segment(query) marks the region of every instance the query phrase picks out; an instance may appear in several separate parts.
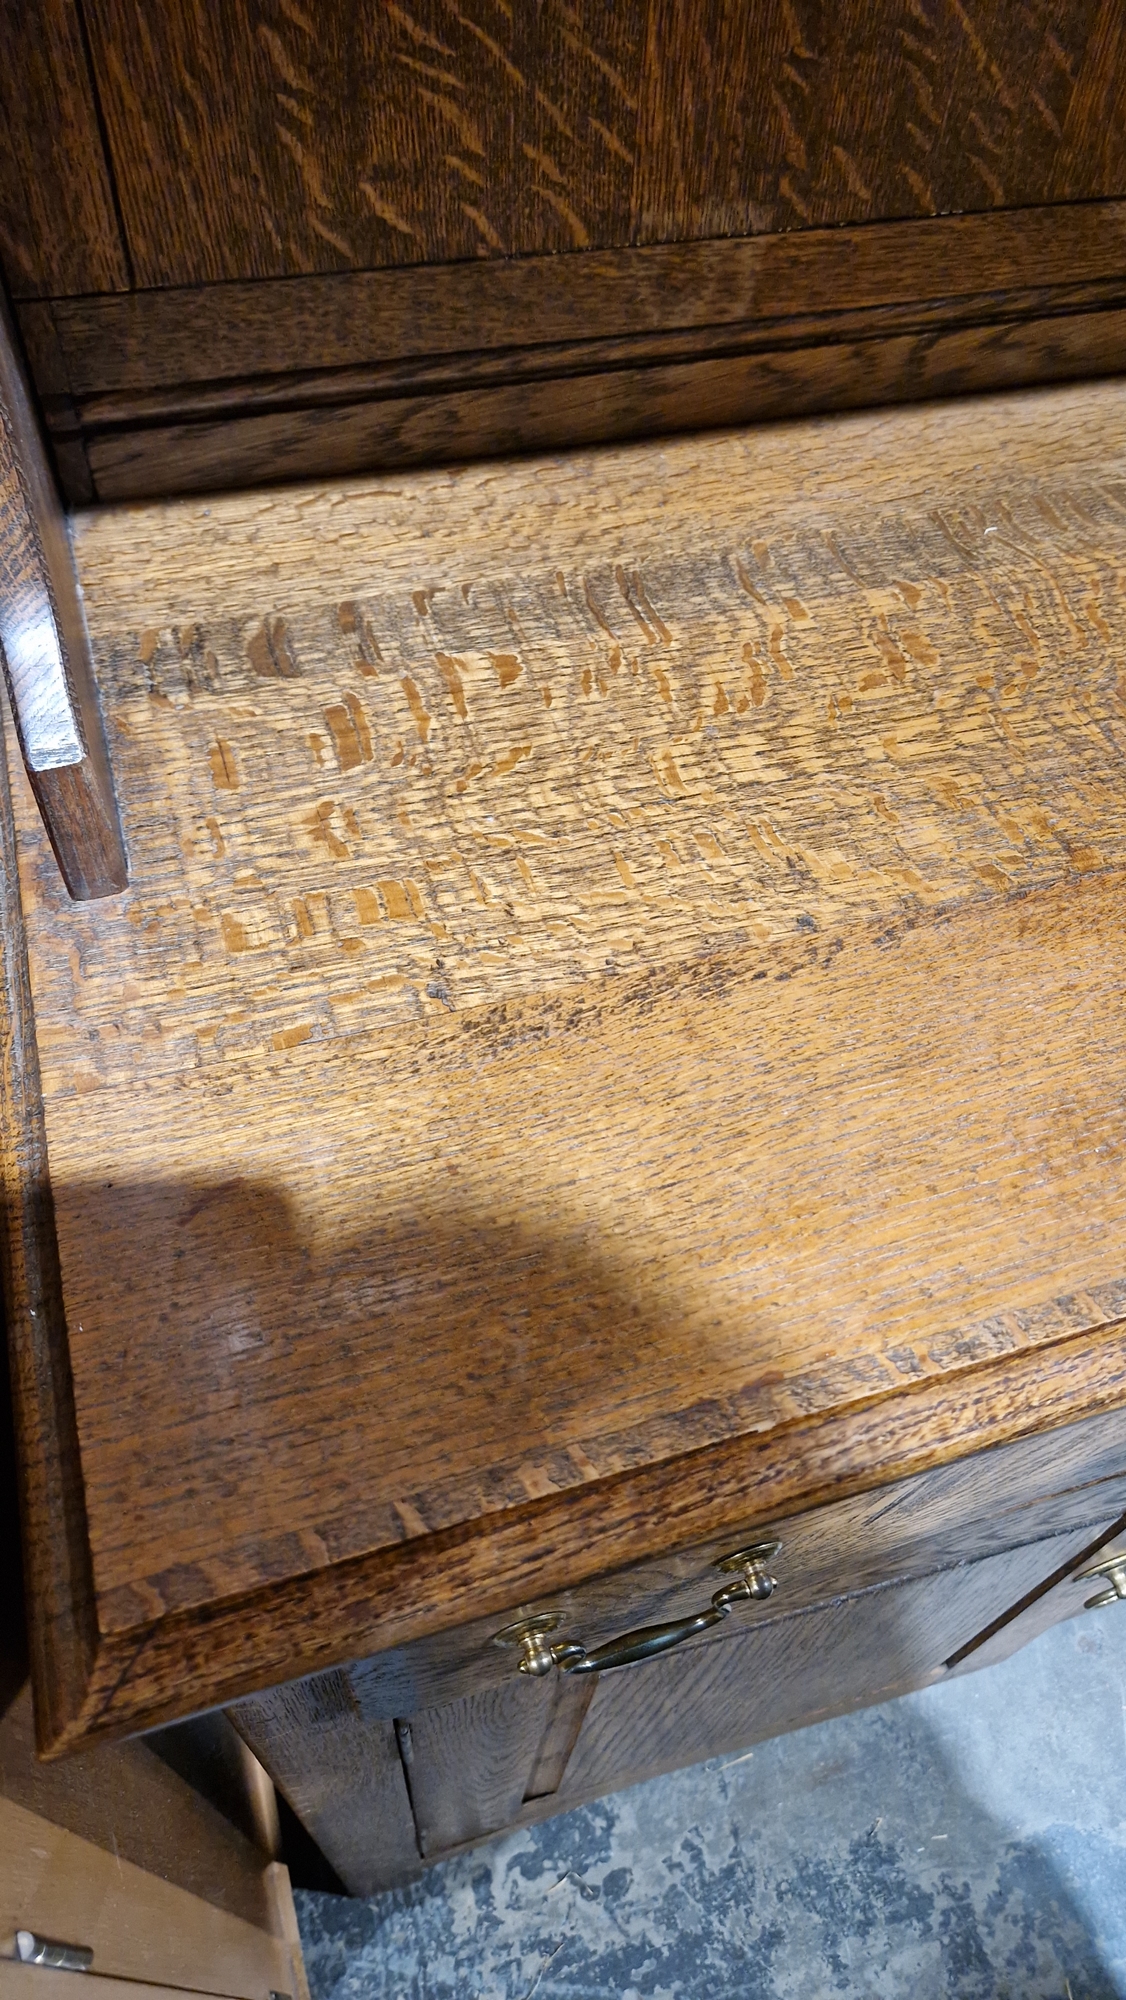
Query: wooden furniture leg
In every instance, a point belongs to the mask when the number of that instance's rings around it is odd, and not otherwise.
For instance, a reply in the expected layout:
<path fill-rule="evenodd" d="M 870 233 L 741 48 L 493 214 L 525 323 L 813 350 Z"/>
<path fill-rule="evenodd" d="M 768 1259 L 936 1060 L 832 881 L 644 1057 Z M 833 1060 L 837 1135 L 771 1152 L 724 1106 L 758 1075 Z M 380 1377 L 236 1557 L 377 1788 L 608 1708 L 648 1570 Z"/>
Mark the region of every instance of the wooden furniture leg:
<path fill-rule="evenodd" d="M 113 894 L 127 886 L 127 862 L 66 523 L 41 439 L 6 305 L 0 298 L 0 651 L 26 769 L 70 896 L 82 900 Z"/>

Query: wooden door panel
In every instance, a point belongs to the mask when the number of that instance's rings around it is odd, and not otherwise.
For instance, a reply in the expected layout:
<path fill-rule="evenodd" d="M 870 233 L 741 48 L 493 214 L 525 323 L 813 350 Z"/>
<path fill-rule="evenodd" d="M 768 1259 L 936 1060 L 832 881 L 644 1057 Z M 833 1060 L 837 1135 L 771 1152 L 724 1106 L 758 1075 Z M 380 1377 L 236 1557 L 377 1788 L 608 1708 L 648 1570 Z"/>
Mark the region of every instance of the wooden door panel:
<path fill-rule="evenodd" d="M 399 1724 L 399 1740 L 408 1776 L 421 1853 L 426 1857 L 507 1826 L 518 1816 L 526 1794 L 529 1778 L 553 1708 L 556 1689 L 554 1677 L 530 1681 L 514 1672 L 503 1686 L 426 1710 Z"/>
<path fill-rule="evenodd" d="M 321 4 L 313 22 L 280 0 L 205 6 L 177 0 L 155 9 L 143 0 L 94 0 L 88 10 L 93 51 L 131 249 L 141 287 L 546 251 L 628 241 L 644 25 L 643 0 L 611 7 L 547 5 L 488 10 L 487 19 L 429 0 L 411 6 Z"/>
<path fill-rule="evenodd" d="M 1064 1562 L 1090 1547 L 1096 1537 L 1083 1530 L 905 1583 L 880 1586 L 797 1616 L 669 1654 L 644 1666 L 603 1676 L 555 1800 L 559 1808 L 668 1770 L 729 1752 L 846 1710 L 887 1699 L 941 1675 L 948 1655 Z"/>

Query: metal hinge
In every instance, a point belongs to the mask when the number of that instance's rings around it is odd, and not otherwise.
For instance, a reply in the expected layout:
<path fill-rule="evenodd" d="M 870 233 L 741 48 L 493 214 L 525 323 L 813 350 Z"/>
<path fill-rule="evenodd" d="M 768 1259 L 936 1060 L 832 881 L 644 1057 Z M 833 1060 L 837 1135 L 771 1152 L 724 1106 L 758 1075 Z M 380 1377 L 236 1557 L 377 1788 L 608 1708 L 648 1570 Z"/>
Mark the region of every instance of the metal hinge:
<path fill-rule="evenodd" d="M 17 1930 L 16 1935 L 16 1949 L 19 1960 L 25 1963 L 82 1972 L 90 1968 L 94 1957 L 93 1948 L 46 1938 L 26 1930 Z"/>

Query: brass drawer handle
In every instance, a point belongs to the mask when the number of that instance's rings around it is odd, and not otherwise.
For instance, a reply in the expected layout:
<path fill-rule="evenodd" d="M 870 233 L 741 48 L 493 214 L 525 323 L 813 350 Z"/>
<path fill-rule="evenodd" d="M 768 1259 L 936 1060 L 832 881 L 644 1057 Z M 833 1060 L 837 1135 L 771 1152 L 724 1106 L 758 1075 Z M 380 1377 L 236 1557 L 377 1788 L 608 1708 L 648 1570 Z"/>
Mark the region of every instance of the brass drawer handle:
<path fill-rule="evenodd" d="M 1104 1581 L 1106 1586 L 1085 1602 L 1085 1609 L 1101 1608 L 1120 1600 L 1126 1600 L 1126 1553 L 1119 1552 L 1109 1555 L 1079 1574 L 1078 1581 Z"/>
<path fill-rule="evenodd" d="M 494 1642 L 520 1648 L 519 1673 L 539 1678 L 558 1668 L 567 1673 L 602 1673 L 641 1662 L 668 1651 L 725 1619 L 735 1603 L 770 1598 L 776 1586 L 768 1566 L 782 1546 L 778 1541 L 766 1541 L 731 1554 L 714 1565 L 721 1571 L 735 1573 L 732 1580 L 714 1593 L 708 1606 L 696 1615 L 630 1632 L 589 1652 L 577 1642 L 552 1642 L 549 1636 L 561 1622 L 555 1613 L 520 1621 L 497 1634 Z"/>

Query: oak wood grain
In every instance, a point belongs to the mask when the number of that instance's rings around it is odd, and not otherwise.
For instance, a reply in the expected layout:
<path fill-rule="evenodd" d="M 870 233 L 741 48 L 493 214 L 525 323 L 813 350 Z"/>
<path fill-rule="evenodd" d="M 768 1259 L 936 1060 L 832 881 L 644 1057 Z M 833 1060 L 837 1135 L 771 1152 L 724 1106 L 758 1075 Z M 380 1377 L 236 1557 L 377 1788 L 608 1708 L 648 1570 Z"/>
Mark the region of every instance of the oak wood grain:
<path fill-rule="evenodd" d="M 274 377 L 567 344 L 769 324 L 805 315 L 904 307 L 1123 280 L 1126 200 L 1106 199 L 993 212 L 591 252 L 333 273 L 293 279 L 179 287 L 114 296 L 58 298 L 19 306 L 19 319 L 45 393 L 65 387 L 78 399 Z"/>
<path fill-rule="evenodd" d="M 66 908 L 24 793 L 18 799 L 22 879 L 98 1623 L 96 1655 L 79 1701 L 55 1700 L 54 1748 L 405 1643 L 668 1550 L 777 1517 L 1123 1403 L 1124 1306 L 1116 1096 L 1123 1071 L 1119 387 L 1112 385 L 599 454 L 87 517 L 76 542 L 137 875 L 120 903 Z"/>
<path fill-rule="evenodd" d="M 889 1583 L 806 1614 L 765 1624 L 649 1662 L 641 1668 L 603 1675 L 555 1800 L 558 1811 L 628 1783 L 713 1756 L 735 1753 L 786 1730 L 902 1693 L 942 1677 L 944 1656 L 1002 1607 L 1092 1540 L 1088 1529 L 905 1583 Z"/>
<path fill-rule="evenodd" d="M 634 199 L 634 235 L 641 241 L 994 207 L 1119 190 L 1124 164 L 1119 120 L 1106 115 L 1122 73 L 1120 14 L 1111 0 L 1093 6 L 947 5 L 930 9 L 857 0 L 791 0 L 749 10 L 724 0 L 656 0 L 650 8 Z"/>
<path fill-rule="evenodd" d="M 1011 1656 L 1018 1649 L 1063 1620 L 1083 1615 L 1101 1624 L 1106 1617 L 1120 1624 L 1123 1616 L 1115 1604 L 1088 1608 L 1091 1599 L 1106 1586 L 1106 1578 L 1085 1578 L 1083 1572 L 1093 1557 L 1099 1560 L 1124 1551 L 1124 1524 L 1120 1522 L 1113 1533 L 1096 1551 L 1085 1552 L 1083 1559 L 1066 1563 L 1048 1590 L 1031 1592 L 1012 1618 L 993 1622 L 970 1642 L 957 1650 L 947 1662 L 948 1672 L 959 1673 L 974 1671 Z"/>
<path fill-rule="evenodd" d="M 1108 201 L 598 253 L 364 272 L 24 305 L 20 320 L 67 492 L 76 504 L 93 497 L 90 450 L 96 447 L 100 496 L 109 498 L 559 445 L 880 400 L 895 401 L 1122 368 L 1122 204 Z"/>
<path fill-rule="evenodd" d="M 266 1699 L 242 1703 L 237 1718 L 239 1730 L 252 1749 L 276 1776 L 280 1789 L 352 1894 L 367 1895 L 383 1882 L 408 1880 L 417 1871 L 420 1859 L 416 1828 L 393 1723 L 363 1718 L 342 1675 L 331 1675 L 313 1683 L 275 1690 Z"/>
<path fill-rule="evenodd" d="M 1126 310 L 1114 309 L 988 316 L 982 323 L 952 312 L 943 321 L 899 330 L 885 322 L 877 328 L 835 327 L 831 336 L 778 345 L 753 337 L 741 351 L 664 361 L 613 358 L 611 367 L 589 353 L 563 373 L 550 373 L 550 356 L 536 354 L 534 367 L 513 364 L 511 381 L 488 382 L 488 369 L 475 370 L 468 384 L 428 385 L 413 393 L 356 392 L 345 402 L 320 397 L 331 384 L 319 380 L 310 395 L 283 393 L 280 407 L 256 412 L 253 393 L 210 420 L 190 410 L 180 422 L 91 423 L 76 430 L 75 500 L 84 499 L 91 480 L 99 500 L 117 501 L 472 460 L 524 451 L 565 450 L 620 439 L 658 437 L 722 426 L 1120 374 L 1126 349 Z"/>
<path fill-rule="evenodd" d="M 1111 107 L 1120 86 L 1123 53 L 1113 0 L 1082 7 L 1008 0 L 987 10 L 948 6 L 921 16 L 911 5 L 782 0 L 750 10 L 715 0 L 639 0 L 611 9 L 553 4 L 479 13 L 426 0 L 412 6 L 321 7 L 315 20 L 278 0 L 213 13 L 176 0 L 154 17 L 134 0 L 88 0 L 90 44 L 130 251 L 142 287 L 722 236 L 1121 194 L 1123 146 Z"/>
<path fill-rule="evenodd" d="M 418 1712 L 397 1725 L 422 1857 L 429 1860 L 446 1850 L 504 1828 L 519 1815 L 542 1741 L 557 1705 L 556 1679 L 534 1680 L 518 1675 L 510 1658 L 509 1674 L 502 1686 Z"/>
<path fill-rule="evenodd" d="M 78 0 L 37 0 L 34 6 L 6 0 L 0 16 L 4 60 L 0 68 L 0 262 L 10 295 L 15 298 L 124 292 L 133 281 L 116 213 L 111 167 L 104 150 Z"/>
<path fill-rule="evenodd" d="M 94 0 L 87 8 L 91 42 L 133 261 L 142 286 L 578 247 L 628 239 L 637 90 L 643 49 L 639 7 L 527 6 L 476 14 L 429 0 L 411 6 L 320 7 L 315 18 L 277 3 L 212 11 L 171 3 L 154 16 L 131 0 Z"/>

